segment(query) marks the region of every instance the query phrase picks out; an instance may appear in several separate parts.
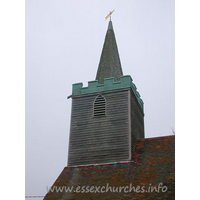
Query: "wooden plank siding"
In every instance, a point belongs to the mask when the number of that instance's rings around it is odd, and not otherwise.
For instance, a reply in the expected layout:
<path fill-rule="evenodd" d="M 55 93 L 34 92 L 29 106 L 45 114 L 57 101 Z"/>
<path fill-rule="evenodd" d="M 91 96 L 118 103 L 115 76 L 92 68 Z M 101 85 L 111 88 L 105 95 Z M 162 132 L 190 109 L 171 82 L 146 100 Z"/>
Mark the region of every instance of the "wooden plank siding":
<path fill-rule="evenodd" d="M 94 101 L 99 94 L 85 95 L 78 97 L 74 97 L 72 100 L 72 113 L 71 117 L 70 140 L 69 149 L 68 166 L 101 163 L 113 162 L 126 161 L 129 159 L 129 127 L 128 94 L 129 90 L 128 89 L 124 90 L 121 90 L 109 92 L 101 93 L 105 98 L 106 102 L 106 116 L 94 117 L 93 114 L 93 105 Z"/>
<path fill-rule="evenodd" d="M 137 140 L 140 138 L 144 138 L 144 115 L 143 111 L 138 102 L 132 90 L 130 90 L 131 102 L 131 146 L 131 152 L 132 156 L 133 154 Z"/>
<path fill-rule="evenodd" d="M 144 129 L 143 112 L 134 94 L 130 88 L 118 90 L 103 92 L 100 94 L 105 98 L 106 104 L 106 109 L 105 116 L 94 116 L 94 102 L 99 93 L 77 96 L 72 98 L 72 112 L 71 117 L 70 140 L 69 147 L 68 166 L 95 164 L 114 162 L 129 161 L 132 157 L 137 139 L 144 137 Z"/>

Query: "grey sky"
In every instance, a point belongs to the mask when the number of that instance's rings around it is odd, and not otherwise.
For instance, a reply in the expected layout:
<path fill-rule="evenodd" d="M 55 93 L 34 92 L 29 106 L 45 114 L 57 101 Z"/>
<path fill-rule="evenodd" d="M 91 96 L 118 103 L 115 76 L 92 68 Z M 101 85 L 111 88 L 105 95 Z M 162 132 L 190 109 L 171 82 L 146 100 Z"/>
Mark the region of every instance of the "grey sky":
<path fill-rule="evenodd" d="M 115 11 L 112 16 L 112 20 L 124 75 L 131 75 L 144 102 L 145 124 L 145 137 L 153 137 L 173 134 L 171 128 L 175 128 L 174 105 L 175 94 L 174 81 L 175 44 L 174 37 L 175 31 L 174 0 L 169 0 L 165 1 L 155 0 L 116 1 L 112 0 L 94 1 L 39 0 L 30 1 L 26 0 L 26 7 L 26 102 L 26 195 L 46 195 L 46 186 L 51 186 L 63 169 L 67 164 L 68 148 L 71 108 L 71 99 L 67 101 L 66 97 L 70 95 L 73 83 L 82 82 L 87 87 L 87 82 L 95 79 L 98 65 L 108 24 L 104 17 L 115 8 Z"/>

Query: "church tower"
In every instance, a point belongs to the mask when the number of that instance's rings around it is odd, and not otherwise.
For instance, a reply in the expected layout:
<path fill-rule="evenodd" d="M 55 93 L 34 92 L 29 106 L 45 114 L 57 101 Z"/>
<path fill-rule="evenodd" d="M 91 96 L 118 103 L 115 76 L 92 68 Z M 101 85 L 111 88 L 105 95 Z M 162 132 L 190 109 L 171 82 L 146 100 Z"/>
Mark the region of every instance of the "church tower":
<path fill-rule="evenodd" d="M 72 89 L 72 95 L 69 96 L 72 98 L 72 104 L 70 134 L 69 152 L 68 161 L 68 166 L 95 164 L 116 162 L 131 161 L 136 142 L 138 138 L 144 138 L 144 121 L 143 102 L 137 89 L 130 75 L 123 75 L 121 64 L 116 41 L 112 23 L 110 19 L 98 68 L 96 76 L 96 80 L 88 82 L 88 87 L 83 87 L 82 83 L 73 84 Z"/>

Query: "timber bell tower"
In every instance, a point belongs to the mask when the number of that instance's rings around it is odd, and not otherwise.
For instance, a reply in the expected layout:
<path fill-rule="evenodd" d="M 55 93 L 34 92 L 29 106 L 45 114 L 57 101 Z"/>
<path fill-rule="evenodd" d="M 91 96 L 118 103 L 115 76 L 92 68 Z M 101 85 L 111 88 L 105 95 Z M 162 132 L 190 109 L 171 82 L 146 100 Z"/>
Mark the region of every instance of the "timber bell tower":
<path fill-rule="evenodd" d="M 136 142 L 138 138 L 144 138 L 144 121 L 143 102 L 137 89 L 130 75 L 123 75 L 116 41 L 112 22 L 110 19 L 98 68 L 96 78 L 96 80 L 88 82 L 88 87 L 83 87 L 82 83 L 73 84 L 72 89 L 72 95 L 69 96 L 72 98 L 72 106 L 69 149 L 68 166 L 84 165 L 105 163 L 131 161 Z"/>

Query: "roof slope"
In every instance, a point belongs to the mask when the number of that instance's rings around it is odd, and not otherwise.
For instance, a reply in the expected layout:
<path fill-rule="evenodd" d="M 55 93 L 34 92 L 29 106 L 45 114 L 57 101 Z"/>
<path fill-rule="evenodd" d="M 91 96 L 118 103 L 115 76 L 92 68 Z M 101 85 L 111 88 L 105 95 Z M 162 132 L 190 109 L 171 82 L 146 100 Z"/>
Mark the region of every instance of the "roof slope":
<path fill-rule="evenodd" d="M 120 61 L 118 50 L 117 46 L 114 32 L 113 28 L 112 21 L 109 21 L 108 29 L 106 35 L 105 39 L 101 56 L 100 60 L 96 77 L 96 81 L 97 79 L 101 85 L 102 84 L 104 83 L 104 78 L 107 78 L 114 77 L 115 82 L 120 80 L 120 76 L 124 75 L 123 74 Z"/>
<path fill-rule="evenodd" d="M 136 145 L 133 157 L 133 161 L 107 164 L 65 167 L 60 175 L 52 187 L 53 191 L 48 193 L 44 199 L 47 200 L 55 199 L 86 200 L 114 200 L 125 200 L 132 199 L 136 200 L 147 199 L 175 199 L 175 151 L 175 136 L 164 137 L 145 139 L 139 139 Z M 54 190 L 59 189 L 65 188 L 73 186 L 72 192 L 66 192 L 65 190 L 57 192 Z M 158 186 L 160 186 L 159 192 L 158 190 Z"/>

